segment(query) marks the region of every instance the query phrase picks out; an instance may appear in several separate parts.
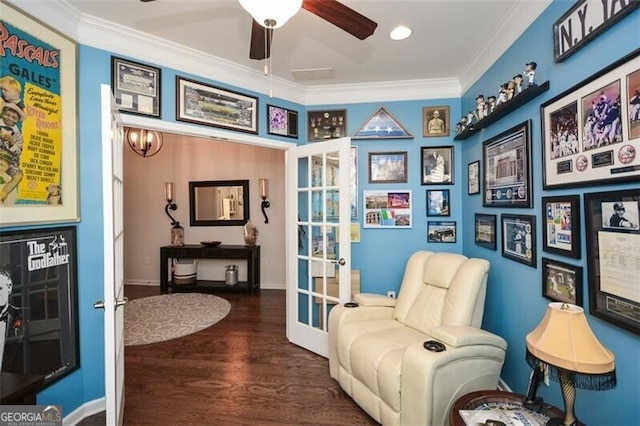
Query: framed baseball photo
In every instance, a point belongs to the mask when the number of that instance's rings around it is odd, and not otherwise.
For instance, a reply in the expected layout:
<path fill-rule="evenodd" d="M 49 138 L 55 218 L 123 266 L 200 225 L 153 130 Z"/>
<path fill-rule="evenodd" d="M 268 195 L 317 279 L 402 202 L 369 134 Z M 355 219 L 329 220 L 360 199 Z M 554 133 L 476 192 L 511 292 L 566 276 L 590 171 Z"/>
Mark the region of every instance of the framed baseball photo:
<path fill-rule="evenodd" d="M 542 257 L 542 293 L 543 297 L 559 302 L 571 303 L 575 305 L 582 306 L 582 269 L 581 267 Z"/>

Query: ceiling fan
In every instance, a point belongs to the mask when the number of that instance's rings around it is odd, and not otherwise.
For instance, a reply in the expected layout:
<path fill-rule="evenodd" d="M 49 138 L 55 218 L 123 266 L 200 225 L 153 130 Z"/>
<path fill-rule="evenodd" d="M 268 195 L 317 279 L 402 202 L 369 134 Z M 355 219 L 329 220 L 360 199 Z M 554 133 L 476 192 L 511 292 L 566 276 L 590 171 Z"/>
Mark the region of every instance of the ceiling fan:
<path fill-rule="evenodd" d="M 372 35 L 377 27 L 377 23 L 364 16 L 336 0 L 301 0 L 301 7 L 306 10 L 325 20 L 361 40 L 363 40 Z M 273 34 L 273 29 L 281 26 L 284 22 L 278 24 L 275 20 L 267 18 L 263 23 L 257 22 L 254 18 L 252 22 L 250 53 L 250 59 L 262 60 L 270 57 L 270 53 Z M 243 3 L 253 3 L 246 1 L 240 1 L 243 8 L 247 9 Z M 143 2 L 150 2 L 156 0 L 139 0 Z M 260 0 L 260 4 L 264 5 L 264 0 Z M 290 16 L 297 12 L 297 7 Z"/>

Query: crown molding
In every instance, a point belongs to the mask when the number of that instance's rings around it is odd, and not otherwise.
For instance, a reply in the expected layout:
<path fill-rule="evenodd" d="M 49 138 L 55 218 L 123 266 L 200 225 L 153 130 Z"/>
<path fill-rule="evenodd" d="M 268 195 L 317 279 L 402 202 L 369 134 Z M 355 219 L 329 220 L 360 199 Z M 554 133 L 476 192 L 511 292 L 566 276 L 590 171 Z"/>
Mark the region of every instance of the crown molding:
<path fill-rule="evenodd" d="M 524 2 L 515 2 L 509 17 L 497 27 L 485 49 L 479 52 L 461 78 L 428 79 L 335 85 L 305 86 L 274 76 L 267 79 L 261 71 L 255 70 L 137 30 L 83 14 L 63 0 L 34 0 L 30 1 L 6 0 L 16 7 L 44 22 L 81 44 L 208 79 L 268 96 L 271 92 L 278 98 L 304 105 L 338 104 L 452 98 L 458 98 L 474 83 L 479 79 L 511 44 L 510 40 L 515 40 L 530 23 L 550 4 L 551 0 Z"/>
<path fill-rule="evenodd" d="M 496 26 L 488 41 L 484 48 L 478 51 L 475 56 L 469 63 L 469 65 L 459 78 L 462 95 L 472 87 L 482 76 L 490 68 L 542 13 L 552 2 L 552 0 L 536 0 L 534 1 L 518 1 L 514 2 L 509 13 L 505 17 L 500 24 Z"/>

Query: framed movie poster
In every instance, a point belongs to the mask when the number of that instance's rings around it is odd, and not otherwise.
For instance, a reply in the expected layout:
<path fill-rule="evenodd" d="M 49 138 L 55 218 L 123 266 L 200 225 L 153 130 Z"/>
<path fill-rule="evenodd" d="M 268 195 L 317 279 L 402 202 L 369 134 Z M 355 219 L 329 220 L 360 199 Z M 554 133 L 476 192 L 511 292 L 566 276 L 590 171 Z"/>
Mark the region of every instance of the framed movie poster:
<path fill-rule="evenodd" d="M 551 189 L 575 187 L 617 182 L 631 182 L 640 180 L 640 94 L 640 49 L 637 50 L 541 105 L 543 189 Z"/>
<path fill-rule="evenodd" d="M 502 256 L 535 268 L 537 267 L 536 260 L 536 245 L 535 224 L 536 216 L 530 215 L 501 214 L 502 230 Z"/>
<path fill-rule="evenodd" d="M 112 77 L 111 86 L 114 97 L 120 111 L 130 113 L 159 118 L 161 114 L 160 108 L 161 104 L 161 69 L 156 67 L 113 56 L 111 57 L 112 67 Z"/>
<path fill-rule="evenodd" d="M 579 196 L 575 195 L 567 195 L 569 196 L 547 197 L 542 197 L 543 237 L 543 251 L 577 259 L 581 258 L 580 249 L 580 205 Z"/>
<path fill-rule="evenodd" d="M 543 297 L 559 302 L 563 302 L 573 304 L 578 306 L 582 306 L 582 269 L 581 267 L 542 257 L 542 293 Z"/>
<path fill-rule="evenodd" d="M 76 227 L 57 227 L 5 232 L 0 237 L 0 328 L 0 364 L 3 372 L 44 375 L 44 387 L 49 385 L 79 368 L 79 339 L 78 335 Z"/>
<path fill-rule="evenodd" d="M 0 80 L 2 84 L 2 110 L 7 117 L 4 121 L 13 120 L 11 127 L 5 124 L 0 131 L 0 214 L 0 227 L 7 226 L 77 221 L 79 217 L 77 161 L 77 53 L 77 45 L 71 40 L 42 23 L 13 8 L 5 2 L 0 2 L 0 24 L 3 28 L 2 43 L 5 47 L 0 58 Z M 20 48 L 10 48 L 10 41 Z"/>
<path fill-rule="evenodd" d="M 584 193 L 586 226 L 589 308 L 591 314 L 640 336 L 640 287 L 637 282 L 640 271 L 640 189 L 590 193 Z"/>
<path fill-rule="evenodd" d="M 258 134 L 258 98 L 181 77 L 176 75 L 176 120 L 226 129 Z"/>
<path fill-rule="evenodd" d="M 483 207 L 532 207 L 531 146 L 530 119 L 484 142 L 483 147 L 484 180 L 483 185 L 484 190 Z"/>

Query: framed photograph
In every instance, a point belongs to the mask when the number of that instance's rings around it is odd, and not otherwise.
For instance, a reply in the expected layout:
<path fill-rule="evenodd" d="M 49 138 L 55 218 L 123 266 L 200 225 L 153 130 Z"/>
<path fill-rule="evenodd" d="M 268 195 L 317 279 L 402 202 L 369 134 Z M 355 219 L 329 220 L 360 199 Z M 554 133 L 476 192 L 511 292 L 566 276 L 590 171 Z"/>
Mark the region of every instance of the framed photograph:
<path fill-rule="evenodd" d="M 580 259 L 581 255 L 580 250 L 581 246 L 580 241 L 580 203 L 579 196 L 575 195 L 567 195 L 569 196 L 547 197 L 542 197 L 543 237 L 543 251 L 560 255 L 576 259 Z"/>
<path fill-rule="evenodd" d="M 403 152 L 372 152 L 368 154 L 369 183 L 407 183 L 407 151 Z"/>
<path fill-rule="evenodd" d="M 502 232 L 502 256 L 534 268 L 537 268 L 536 253 L 535 216 L 529 215 L 501 214 Z"/>
<path fill-rule="evenodd" d="M 161 72 L 160 68 L 113 56 L 111 56 L 111 63 L 112 72 L 111 79 L 111 85 L 113 94 L 120 111 L 130 113 L 159 118 L 161 115 Z"/>
<path fill-rule="evenodd" d="M 438 146 L 434 147 L 421 147 L 421 185 L 431 185 L 454 184 L 454 155 L 453 146 Z"/>
<path fill-rule="evenodd" d="M 640 94 L 640 48 L 541 105 L 543 178 L 543 189 L 550 189 L 597 185 L 616 182 L 630 182 L 640 180 Z"/>
<path fill-rule="evenodd" d="M 77 59 L 78 51 L 76 43 L 37 20 L 14 8 L 5 2 L 0 2 L 0 24 L 3 29 L 2 39 L 5 46 L 0 62 L 0 74 L 4 83 L 16 89 L 3 95 L 3 111 L 16 122 L 10 129 L 2 128 L 2 140 L 10 142 L 0 144 L 0 182 L 0 227 L 79 221 L 77 153 L 78 140 L 77 109 Z M 9 48 L 12 41 L 21 48 Z M 32 52 L 33 57 L 26 57 L 24 51 Z"/>
<path fill-rule="evenodd" d="M 258 134 L 258 98 L 181 77 L 176 75 L 176 120 L 226 129 Z"/>
<path fill-rule="evenodd" d="M 318 142 L 347 136 L 347 109 L 340 109 L 342 110 L 310 111 L 307 112 L 307 138 L 309 142 Z"/>
<path fill-rule="evenodd" d="M 298 139 L 298 112 L 289 109 L 267 104 L 267 114 L 268 134 L 281 136 Z"/>
<path fill-rule="evenodd" d="M 75 227 L 56 227 L 4 232 L 0 237 L 0 298 L 2 304 L 4 333 L 0 337 L 0 361 L 2 372 L 43 375 L 45 388 L 80 367 L 79 346 L 77 292 L 77 251 Z"/>
<path fill-rule="evenodd" d="M 363 225 L 364 228 L 412 228 L 412 190 L 391 190 L 389 191 L 363 191 L 364 216 Z"/>
<path fill-rule="evenodd" d="M 582 306 L 582 267 L 573 265 L 542 257 L 542 293 L 543 297 L 555 301 L 573 304 L 578 306 Z"/>
<path fill-rule="evenodd" d="M 530 119 L 484 142 L 483 147 L 484 180 L 483 185 L 484 190 L 483 207 L 532 207 L 531 147 Z"/>
<path fill-rule="evenodd" d="M 476 161 L 468 164 L 468 195 L 475 195 L 480 194 L 481 190 L 480 185 L 480 161 Z"/>
<path fill-rule="evenodd" d="M 427 212 L 427 216 L 450 216 L 450 191 L 447 189 L 443 190 L 426 190 Z"/>
<path fill-rule="evenodd" d="M 433 107 L 424 107 L 422 115 L 423 125 L 423 137 L 445 137 L 450 135 L 450 111 L 449 106 L 435 106 Z"/>
<path fill-rule="evenodd" d="M 627 190 L 592 193 L 584 193 L 586 229 L 589 300 L 589 309 L 591 314 L 640 336 L 640 287 L 637 282 L 640 271 L 640 189 Z"/>
<path fill-rule="evenodd" d="M 497 215 L 475 213 L 475 244 L 479 246 L 493 250 L 497 250 L 496 226 Z"/>
<path fill-rule="evenodd" d="M 456 243 L 456 221 L 427 221 L 427 242 L 432 243 Z"/>

